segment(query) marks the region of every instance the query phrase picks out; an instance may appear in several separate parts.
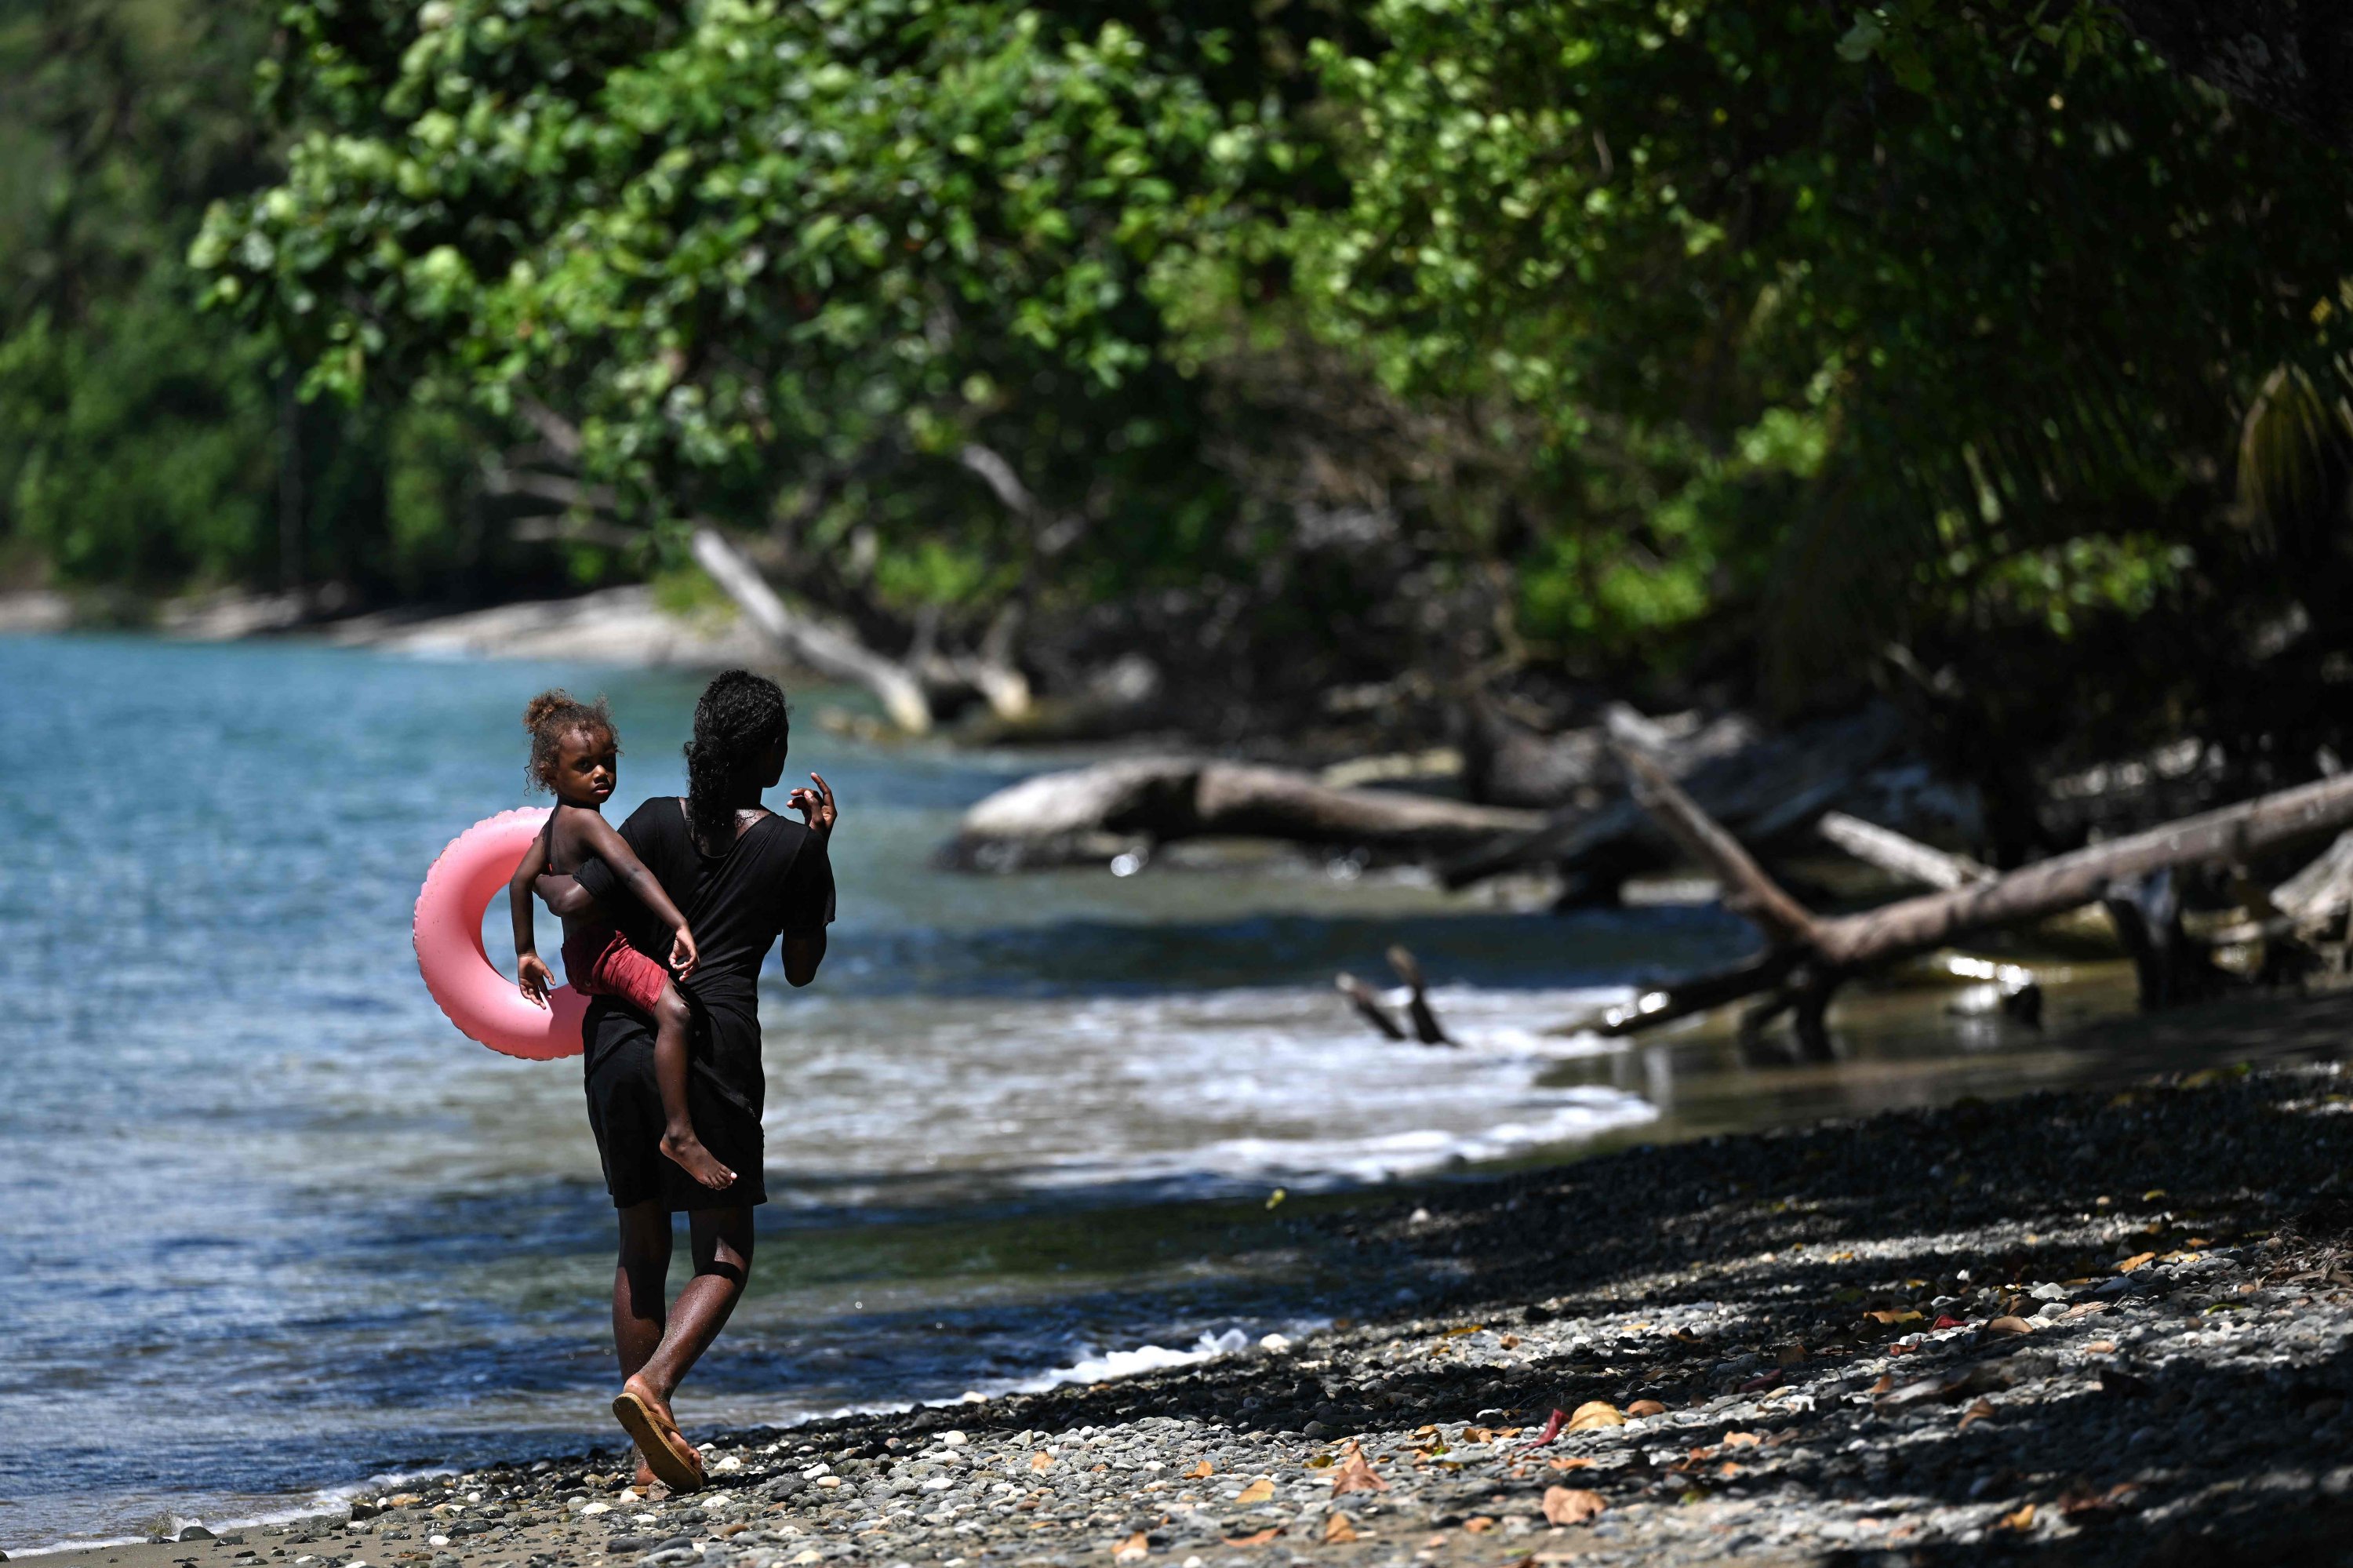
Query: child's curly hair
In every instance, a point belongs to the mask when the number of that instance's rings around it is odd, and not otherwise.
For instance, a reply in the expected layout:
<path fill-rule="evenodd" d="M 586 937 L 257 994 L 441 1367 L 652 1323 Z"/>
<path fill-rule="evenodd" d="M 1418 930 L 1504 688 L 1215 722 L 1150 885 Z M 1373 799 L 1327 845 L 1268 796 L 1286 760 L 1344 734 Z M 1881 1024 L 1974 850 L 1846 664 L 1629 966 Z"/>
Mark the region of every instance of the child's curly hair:
<path fill-rule="evenodd" d="M 550 790 L 560 742 L 565 736 L 581 730 L 599 732 L 613 742 L 617 755 L 620 749 L 607 699 L 600 694 L 593 705 L 581 702 L 561 687 L 544 691 L 529 700 L 522 720 L 533 741 L 526 768 L 526 783 L 534 789 Z"/>

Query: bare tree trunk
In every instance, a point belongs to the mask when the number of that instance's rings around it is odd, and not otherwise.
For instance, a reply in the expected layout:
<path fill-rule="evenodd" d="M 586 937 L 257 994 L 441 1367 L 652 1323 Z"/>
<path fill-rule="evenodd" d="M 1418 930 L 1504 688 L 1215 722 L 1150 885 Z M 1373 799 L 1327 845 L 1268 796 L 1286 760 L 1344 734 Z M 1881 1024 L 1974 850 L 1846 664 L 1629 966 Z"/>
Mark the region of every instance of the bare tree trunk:
<path fill-rule="evenodd" d="M 905 667 L 834 629 L 792 613 L 749 560 L 712 524 L 697 525 L 691 543 L 694 558 L 748 618 L 787 655 L 818 673 L 855 683 L 874 693 L 895 725 L 911 735 L 929 733 L 933 715 L 922 684 Z"/>
<path fill-rule="evenodd" d="M 2113 882 L 2136 879 L 2168 867 L 2211 862 L 2253 860 L 2269 852 L 2353 823 L 2353 775 L 2340 775 L 2050 859 L 1972 887 L 1916 897 L 1872 911 L 1814 924 L 1815 943 L 1824 959 L 1844 968 L 1943 946 L 1964 935 L 2037 918 L 2101 898 Z"/>
<path fill-rule="evenodd" d="M 1619 746 L 1620 764 L 1627 769 L 1635 799 L 1694 858 L 1715 873 L 1723 887 L 1725 906 L 1754 923 L 1776 944 L 1802 943 L 1812 937 L 1812 919 L 1809 913 L 1767 876 L 1734 837 L 1702 811 L 1647 754 L 1632 746 Z"/>
<path fill-rule="evenodd" d="M 2111 895 L 2175 868 L 2203 863 L 2248 860 L 2353 822 L 2353 774 L 2274 793 L 2068 854 L 1990 879 L 1842 917 L 1817 918 L 1773 882 L 1740 846 L 1653 763 L 1627 747 L 1620 754 L 1647 809 L 1726 888 L 1726 903 L 1757 925 L 1768 942 L 1765 952 L 1734 969 L 1649 991 L 1595 1022 L 1603 1033 L 1627 1033 L 1765 991 L 1780 993 L 1767 1012 L 1793 1006 L 1810 1054 L 1822 1046 L 1821 1021 L 1832 989 L 1859 969 L 1926 952 L 1981 931 L 2038 920 Z M 2172 978 L 2175 921 L 2168 912 L 2159 929 L 2139 920 L 2132 929 L 2165 972 L 2142 963 L 2145 993 L 2164 1001 L 2184 988 Z"/>

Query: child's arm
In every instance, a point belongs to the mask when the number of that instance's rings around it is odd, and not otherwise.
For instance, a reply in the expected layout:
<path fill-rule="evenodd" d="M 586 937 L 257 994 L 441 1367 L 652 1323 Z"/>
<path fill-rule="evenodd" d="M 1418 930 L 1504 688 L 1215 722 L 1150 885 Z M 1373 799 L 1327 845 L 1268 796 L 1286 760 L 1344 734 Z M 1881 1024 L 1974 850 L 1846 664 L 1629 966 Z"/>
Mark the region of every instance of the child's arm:
<path fill-rule="evenodd" d="M 587 815 L 580 825 L 585 844 L 654 916 L 671 927 L 674 935 L 670 964 L 681 978 L 691 973 L 699 959 L 685 919 L 655 877 L 644 865 L 619 833 L 599 816 Z"/>
<path fill-rule="evenodd" d="M 552 814 L 548 825 L 535 837 L 510 881 L 509 897 L 517 958 L 518 987 L 527 998 L 543 1008 L 553 982 L 552 972 L 535 951 L 534 913 L 532 905 L 534 883 L 548 864 L 553 820 Z"/>

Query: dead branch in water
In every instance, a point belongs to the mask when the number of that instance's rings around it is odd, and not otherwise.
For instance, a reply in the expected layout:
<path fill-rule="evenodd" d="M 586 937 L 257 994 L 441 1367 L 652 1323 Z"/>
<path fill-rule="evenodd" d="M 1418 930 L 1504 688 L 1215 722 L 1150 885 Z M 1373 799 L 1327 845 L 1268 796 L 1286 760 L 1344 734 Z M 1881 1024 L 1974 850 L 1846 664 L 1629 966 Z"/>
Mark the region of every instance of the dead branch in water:
<path fill-rule="evenodd" d="M 2147 1001 L 2158 1002 L 2205 990 L 2203 950 L 2178 939 L 2179 910 L 2164 874 L 2194 864 L 2250 860 L 2353 823 L 2353 775 L 2339 776 L 2200 814 L 2000 874 L 1851 916 L 1818 918 L 1773 882 L 1739 844 L 1647 756 L 1622 746 L 1619 754 L 1644 806 L 1726 889 L 1725 903 L 1757 926 L 1767 943 L 1763 953 L 1733 969 L 1659 988 L 1604 1014 L 1596 1026 L 1606 1034 L 1625 1034 L 1754 994 L 1773 992 L 1765 1012 L 1792 1012 L 1801 1044 L 1814 1055 L 1827 1054 L 1826 1009 L 1834 988 L 1861 970 L 1940 948 L 1981 932 L 2040 920 L 2091 902 L 2106 901 L 2112 916 L 2130 921 Z"/>

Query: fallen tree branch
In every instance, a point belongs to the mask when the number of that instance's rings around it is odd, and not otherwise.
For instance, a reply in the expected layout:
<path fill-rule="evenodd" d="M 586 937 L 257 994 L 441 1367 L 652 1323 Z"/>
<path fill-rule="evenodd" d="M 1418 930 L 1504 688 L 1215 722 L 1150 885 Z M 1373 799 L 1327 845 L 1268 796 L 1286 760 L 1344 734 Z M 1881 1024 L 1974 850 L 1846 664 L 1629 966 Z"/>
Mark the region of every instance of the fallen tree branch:
<path fill-rule="evenodd" d="M 1456 1044 L 1443 1028 L 1428 999 L 1426 980 L 1419 963 L 1410 951 L 1401 945 L 1392 945 L 1386 952 L 1387 960 L 1409 991 L 1408 1011 L 1412 1022 L 1416 1040 L 1425 1045 L 1452 1045 Z"/>
<path fill-rule="evenodd" d="M 2321 926 L 2345 914 L 2353 904 L 2353 831 L 2338 836 L 2322 855 L 2271 892 L 2270 904 L 2301 926 Z"/>
<path fill-rule="evenodd" d="M 2096 900 L 2136 908 L 2149 902 L 2149 880 L 2177 868 L 2201 863 L 2249 861 L 2353 822 L 2353 775 L 2343 775 L 2181 820 L 1956 889 L 1914 897 L 1853 916 L 1814 917 L 1767 877 L 1732 836 L 1653 767 L 1641 779 L 1644 798 L 1670 832 L 1725 883 L 1727 904 L 1751 920 L 1767 938 L 1766 950 L 1735 968 L 1648 991 L 1630 1005 L 1608 1011 L 1591 1026 L 1609 1035 L 1627 1033 L 1767 991 L 1787 991 L 1767 1012 L 1795 1004 L 1801 1034 L 1819 1051 L 1821 1016 L 1831 990 L 1859 970 L 1930 951 L 1986 930 L 2036 921 Z M 2168 1001 L 2179 991 L 2169 980 L 2175 956 L 2189 950 L 2170 934 L 2179 917 L 2168 906 L 2158 924 L 2137 927 L 2145 997 Z M 1633 770 L 1644 760 L 1630 755 L 1626 764 Z M 2184 976 L 2193 991 L 2199 976 Z"/>
<path fill-rule="evenodd" d="M 1341 971 L 1335 978 L 1335 987 L 1350 1002 L 1359 1016 L 1386 1038 L 1398 1043 L 1408 1039 L 1407 1032 L 1371 987 L 1350 972 Z"/>
<path fill-rule="evenodd" d="M 1997 875 L 1992 869 L 1965 856 L 1942 852 L 1894 831 L 1834 810 L 1825 813 L 1816 824 L 1816 831 L 1824 840 L 1856 859 L 1894 875 L 1942 890 L 1953 890 L 1991 879 Z"/>
<path fill-rule="evenodd" d="M 1776 944 L 1803 944 L 1812 940 L 1813 922 L 1809 913 L 1773 881 L 1730 834 L 1707 816 L 1656 763 L 1635 746 L 1618 744 L 1618 758 L 1629 776 L 1633 797 L 1692 856 L 1715 874 L 1723 888 L 1725 906 L 1754 923 Z"/>
<path fill-rule="evenodd" d="M 932 728 L 932 712 L 921 682 L 903 666 L 836 630 L 791 611 L 750 562 L 713 524 L 697 524 L 691 541 L 694 558 L 754 625 L 791 658 L 817 672 L 861 685 L 878 696 L 892 722 L 910 734 L 923 735 Z"/>
<path fill-rule="evenodd" d="M 1134 839 L 1160 842 L 1210 835 L 1261 837 L 1406 857 L 1441 853 L 1533 825 L 1535 814 L 1393 790 L 1330 787 L 1302 771 L 1176 756 L 1128 759 L 1033 777 L 987 797 L 969 809 L 944 860 L 963 868 L 1009 869 L 1103 859 Z"/>
<path fill-rule="evenodd" d="M 2353 823 L 2353 775 L 2340 775 L 2061 855 L 1967 888 L 1915 897 L 1865 913 L 1817 922 L 1815 943 L 1824 960 L 1846 968 L 1944 946 L 1961 937 L 2046 916 L 2104 897 L 2111 883 L 2139 878 L 2172 866 L 2247 860 Z"/>

